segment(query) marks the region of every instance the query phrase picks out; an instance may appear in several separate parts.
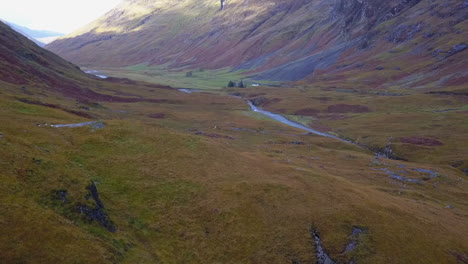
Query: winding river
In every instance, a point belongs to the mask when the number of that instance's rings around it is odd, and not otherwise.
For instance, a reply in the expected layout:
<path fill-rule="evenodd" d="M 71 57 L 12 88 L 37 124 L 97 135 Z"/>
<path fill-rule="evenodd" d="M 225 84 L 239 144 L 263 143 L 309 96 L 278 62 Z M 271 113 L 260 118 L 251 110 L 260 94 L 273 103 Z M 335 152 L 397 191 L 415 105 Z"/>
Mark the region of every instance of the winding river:
<path fill-rule="evenodd" d="M 355 144 L 350 141 L 343 139 L 333 135 L 321 132 L 305 126 L 296 122 L 292 121 L 281 115 L 269 112 L 255 106 L 251 101 L 247 100 L 248 103 L 252 111 L 260 113 L 274 120 L 289 126 L 301 129 L 317 135 L 335 139 L 348 143 L 350 143 Z"/>
<path fill-rule="evenodd" d="M 311 128 L 290 120 L 285 117 L 284 116 L 267 111 L 255 106 L 250 100 L 246 100 L 252 111 L 262 114 L 276 121 L 284 124 L 289 126 L 304 130 L 310 133 L 325 137 L 336 139 L 346 143 L 347 143 L 358 145 L 348 140 L 343 139 L 336 136 L 318 131 Z M 189 94 L 194 92 L 198 92 L 199 90 L 194 89 L 180 88 L 178 90 L 185 93 Z M 243 98 L 238 96 L 233 96 L 235 97 L 244 100 Z"/>

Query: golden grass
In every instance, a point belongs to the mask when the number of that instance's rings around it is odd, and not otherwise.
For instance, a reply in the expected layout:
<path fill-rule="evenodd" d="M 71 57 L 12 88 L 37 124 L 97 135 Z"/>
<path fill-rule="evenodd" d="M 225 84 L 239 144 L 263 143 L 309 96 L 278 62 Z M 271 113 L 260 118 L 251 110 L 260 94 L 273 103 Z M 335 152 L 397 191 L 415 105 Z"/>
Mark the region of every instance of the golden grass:
<path fill-rule="evenodd" d="M 247 114 L 248 106 L 237 98 L 211 94 L 186 94 L 175 91 L 107 84 L 103 82 L 101 89 L 115 89 L 144 96 L 180 100 L 180 104 L 132 103 L 100 103 L 101 107 L 89 109 L 106 123 L 106 128 L 95 131 L 89 128 L 63 129 L 36 127 L 37 122 L 73 123 L 87 120 L 59 110 L 17 102 L 12 92 L 5 92 L 0 99 L 0 133 L 4 135 L 0 140 L 1 199 L 0 220 L 4 227 L 0 243 L 1 260 L 10 263 L 82 263 L 290 263 L 293 259 L 307 264 L 315 261 L 314 247 L 308 230 L 314 225 L 319 231 L 326 249 L 335 260 L 346 262 L 353 258 L 360 263 L 457 263 L 451 253 L 462 254 L 468 250 L 466 216 L 468 192 L 459 172 L 443 165 L 382 160 L 385 164 L 375 165 L 369 152 L 332 139 L 309 135 L 266 119 L 253 118 Z M 91 180 L 95 181 L 108 214 L 119 230 L 112 234 L 95 222 L 87 223 L 74 210 L 74 202 L 85 202 L 86 187 Z M 402 164 L 412 167 L 436 170 L 442 176 L 421 184 L 406 184 L 390 179 L 380 168 L 394 168 Z M 363 135 L 360 118 L 364 120 L 378 120 L 387 111 L 400 109 L 395 104 L 376 103 L 376 113 L 352 116 L 352 120 L 321 121 L 334 127 L 345 126 L 347 135 Z M 356 252 L 342 254 L 353 226 L 365 226 L 369 232 Z M 295 90 L 277 90 L 269 88 L 267 93 L 287 99 L 273 106 L 295 111 L 289 101 L 296 97 Z M 52 199 L 52 191 L 68 189 L 70 203 L 64 206 Z M 362 104 L 365 99 L 337 94 L 336 100 Z M 217 138 L 195 135 L 195 131 L 230 136 L 234 139 Z M 61 100 L 61 104 L 71 109 L 81 106 L 75 102 Z M 379 128 L 368 127 L 367 135 L 376 132 L 376 138 L 383 137 Z M 150 113 L 166 113 L 165 119 L 149 118 Z M 316 107 L 322 109 L 334 103 L 334 99 Z M 332 97 L 332 92 L 318 92 L 325 96 Z M 292 141 L 302 141 L 304 145 L 293 145 Z M 450 203 L 455 209 L 445 209 Z M 247 128 L 256 132 L 234 128 Z"/>

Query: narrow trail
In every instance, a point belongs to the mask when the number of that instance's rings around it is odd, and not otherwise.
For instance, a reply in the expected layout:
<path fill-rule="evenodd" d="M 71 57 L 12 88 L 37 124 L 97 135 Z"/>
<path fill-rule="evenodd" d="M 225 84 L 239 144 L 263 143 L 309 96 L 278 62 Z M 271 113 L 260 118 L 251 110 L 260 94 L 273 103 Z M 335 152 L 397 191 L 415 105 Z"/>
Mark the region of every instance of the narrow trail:
<path fill-rule="evenodd" d="M 89 126 L 96 129 L 104 128 L 104 123 L 97 121 L 91 121 L 93 122 L 88 122 L 72 124 L 55 124 L 51 125 L 51 127 L 58 128 L 73 128 Z"/>

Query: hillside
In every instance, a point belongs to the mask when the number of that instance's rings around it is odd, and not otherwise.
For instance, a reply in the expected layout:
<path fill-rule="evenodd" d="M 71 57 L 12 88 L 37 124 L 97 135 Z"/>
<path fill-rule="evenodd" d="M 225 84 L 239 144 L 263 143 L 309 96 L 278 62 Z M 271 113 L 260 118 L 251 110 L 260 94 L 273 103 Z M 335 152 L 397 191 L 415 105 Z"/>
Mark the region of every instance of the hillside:
<path fill-rule="evenodd" d="M 117 85 L 122 82 L 125 83 L 129 81 L 110 78 L 108 82 L 99 82 L 99 78 L 84 72 L 76 65 L 63 59 L 57 55 L 40 47 L 26 37 L 20 34 L 4 23 L 0 22 L 0 83 L 4 83 L 8 87 L 15 87 L 10 89 L 14 93 L 22 92 L 27 95 L 35 95 L 38 97 L 47 97 L 52 94 L 67 98 L 79 100 L 130 100 L 126 96 L 118 97 L 119 92 L 109 92 L 107 86 L 112 84 Z M 155 87 L 161 87 L 156 85 L 149 85 Z"/>
<path fill-rule="evenodd" d="M 468 262 L 467 185 L 468 161 L 466 135 L 468 130 L 466 100 L 463 84 L 434 94 L 410 91 L 404 94 L 377 90 L 353 89 L 345 85 L 332 87 L 320 81 L 313 87 L 306 81 L 293 87 L 255 87 L 197 91 L 120 78 L 101 78 L 82 72 L 79 67 L 36 45 L 0 22 L 0 221 L 2 228 L 0 239 L 0 263 L 119 263 L 124 264 L 149 263 L 321 263 L 378 263 L 455 264 Z M 184 72 L 172 71 L 162 77 L 194 80 L 212 73 L 229 78 L 241 76 L 226 69 L 215 71 L 192 71 L 192 78 Z M 295 121 L 292 126 L 272 119 L 257 107 L 271 110 Z M 157 66 L 139 65 L 127 69 L 133 73 L 157 73 Z M 185 2 L 175 2 L 153 2 L 156 8 L 176 8 Z M 114 60 L 110 52 L 96 56 L 96 60 Z M 215 3 L 206 6 L 218 14 L 220 6 Z M 143 8 L 132 8 L 133 15 L 147 12 Z M 224 11 L 241 2 L 227 1 Z M 301 128 L 298 122 L 324 132 Z"/>
<path fill-rule="evenodd" d="M 40 88 L 46 88 L 66 95 L 79 96 L 90 91 L 80 86 L 90 79 L 89 76 L 82 72 L 79 67 L 69 62 L 64 60 L 55 54 L 40 47 L 24 36 L 18 33 L 6 24 L 0 22 L 0 29 L 2 34 L 0 36 L 0 81 L 6 82 L 12 84 L 25 86 L 25 90 L 30 85 Z"/>
<path fill-rule="evenodd" d="M 445 83 L 458 83 L 467 78 L 463 68 L 467 66 L 466 55 L 454 55 L 465 51 L 468 26 L 466 21 L 468 10 L 466 3 L 457 0 L 443 1 L 416 0 L 394 1 L 368 0 L 362 1 L 329 0 L 299 1 L 281 1 L 277 0 L 259 1 L 235 0 L 227 1 L 221 11 L 219 1 L 149 1 L 127 0 L 101 18 L 81 30 L 52 43 L 47 48 L 80 65 L 100 68 L 121 67 L 143 64 L 152 66 L 163 65 L 170 69 L 217 69 L 229 67 L 255 79 L 279 81 L 316 80 L 325 78 L 351 82 L 356 84 L 386 87 L 392 86 L 419 87 L 430 84 L 435 85 L 442 77 Z M 381 83 L 383 74 L 392 83 Z M 410 66 L 403 61 L 414 61 Z M 375 77 L 365 74 L 375 72 Z"/>

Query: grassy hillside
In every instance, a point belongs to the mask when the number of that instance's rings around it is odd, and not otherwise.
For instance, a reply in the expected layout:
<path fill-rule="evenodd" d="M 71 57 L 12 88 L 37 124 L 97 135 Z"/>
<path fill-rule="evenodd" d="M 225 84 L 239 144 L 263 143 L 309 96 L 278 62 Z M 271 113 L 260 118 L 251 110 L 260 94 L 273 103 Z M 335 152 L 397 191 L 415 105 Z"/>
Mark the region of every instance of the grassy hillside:
<path fill-rule="evenodd" d="M 37 127 L 37 123 L 73 123 L 87 120 L 50 108 L 25 104 L 4 96 L 1 127 L 2 139 L 2 222 L 5 228 L 0 245 L 3 259 L 10 263 L 22 262 L 33 263 L 56 262 L 72 263 L 78 261 L 93 263 L 182 263 L 289 263 L 294 260 L 306 263 L 315 261 L 314 248 L 309 231 L 312 226 L 320 232 L 325 247 L 333 259 L 344 262 L 353 258 L 360 263 L 456 263 L 456 258 L 466 253 L 466 185 L 460 173 L 448 167 L 378 159 L 356 147 L 315 136 L 305 136 L 300 132 L 251 115 L 241 100 L 207 95 L 166 94 L 175 97 L 183 104 L 125 103 L 103 103 L 95 110 L 106 125 L 103 129 Z M 86 199 L 91 181 L 95 183 L 106 212 L 117 231 L 111 232 L 97 220 L 91 220 L 79 210 L 79 205 L 96 206 L 92 198 Z M 428 176 L 413 169 L 437 170 L 438 178 L 424 180 L 421 184 L 400 182 L 389 177 L 383 168 L 396 172 L 405 169 L 407 178 L 422 179 Z M 355 226 L 367 229 L 356 251 L 342 253 Z"/>

